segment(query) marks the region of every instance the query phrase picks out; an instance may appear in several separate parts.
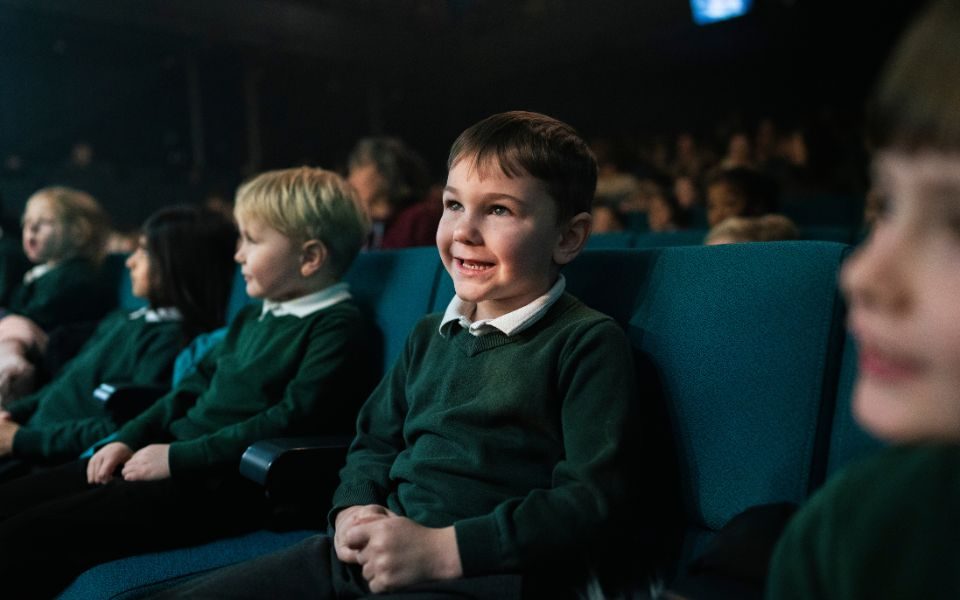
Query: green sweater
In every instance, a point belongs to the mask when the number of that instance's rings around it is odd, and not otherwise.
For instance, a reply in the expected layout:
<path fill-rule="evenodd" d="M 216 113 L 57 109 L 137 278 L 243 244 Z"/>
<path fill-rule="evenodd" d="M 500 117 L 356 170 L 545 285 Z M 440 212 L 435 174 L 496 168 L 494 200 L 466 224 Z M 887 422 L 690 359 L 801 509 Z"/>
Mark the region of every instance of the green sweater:
<path fill-rule="evenodd" d="M 117 311 L 104 319 L 76 357 L 67 363 L 55 379 L 42 389 L 11 404 L 8 409 L 16 421 L 23 425 L 14 437 L 13 454 L 20 458 L 42 458 L 58 460 L 74 458 L 92 444 L 116 429 L 116 425 L 92 392 L 101 383 L 169 384 L 172 365 L 181 344 L 181 324 L 175 321 L 147 322 L 143 315 L 133 320 L 126 311 Z"/>
<path fill-rule="evenodd" d="M 497 333 L 475 337 L 455 324 L 445 338 L 437 332 L 441 315 L 429 315 L 415 327 L 399 360 L 360 411 L 358 429 L 333 500 L 331 524 L 337 511 L 352 505 L 379 504 L 430 528 L 454 525 L 464 575 L 557 567 L 564 561 L 580 565 L 596 555 L 625 500 L 624 441 L 636 392 L 630 348 L 617 323 L 564 294 L 538 323 L 512 337 Z"/>
<path fill-rule="evenodd" d="M 104 280 L 98 267 L 86 259 L 74 258 L 63 262 L 29 284 L 23 284 L 14 291 L 8 309 L 32 320 L 45 330 L 49 331 L 59 326 L 86 321 L 97 321 L 116 306 L 117 297 L 116 290 Z"/>
<path fill-rule="evenodd" d="M 960 598 L 960 446 L 933 445 L 929 446 L 890 448 L 845 470 L 814 496 L 791 522 L 775 550 L 768 580 L 767 597 L 771 599 L 899 599 L 903 598 L 946 599 Z"/>
<path fill-rule="evenodd" d="M 358 307 L 348 300 L 300 318 L 291 315 L 276 317 L 269 313 L 260 321 L 260 305 L 246 306 L 230 325 L 226 338 L 200 361 L 195 372 L 182 380 L 177 387 L 119 430 L 117 439 L 135 450 L 151 443 L 170 443 L 169 461 L 172 477 L 202 475 L 215 468 L 235 472 L 243 452 L 254 441 L 271 437 L 320 433 L 349 433 L 360 404 L 374 379 L 371 369 L 373 362 L 368 349 L 370 337 Z"/>

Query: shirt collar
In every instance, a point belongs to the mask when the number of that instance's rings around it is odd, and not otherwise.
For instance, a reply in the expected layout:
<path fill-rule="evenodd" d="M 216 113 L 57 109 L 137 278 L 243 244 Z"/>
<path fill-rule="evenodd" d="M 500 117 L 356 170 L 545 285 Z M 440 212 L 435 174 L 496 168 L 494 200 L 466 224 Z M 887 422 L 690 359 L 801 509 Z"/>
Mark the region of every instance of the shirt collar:
<path fill-rule="evenodd" d="M 260 320 L 268 313 L 272 313 L 276 317 L 292 315 L 298 318 L 303 318 L 319 310 L 324 309 L 351 298 L 348 283 L 340 282 L 317 292 L 291 300 L 280 302 L 268 300 L 263 301 Z"/>
<path fill-rule="evenodd" d="M 44 275 L 54 268 L 54 265 L 47 263 L 43 263 L 32 268 L 26 272 L 23 278 L 23 282 L 25 285 L 31 283 Z"/>
<path fill-rule="evenodd" d="M 476 307 L 475 303 L 464 301 L 455 295 L 448 305 L 440 324 L 439 330 L 441 335 L 447 336 L 451 327 L 455 322 L 472 334 L 478 336 L 497 331 L 509 336 L 515 335 L 530 327 L 543 317 L 549 309 L 562 295 L 565 289 L 565 276 L 560 275 L 557 281 L 549 291 L 522 307 L 493 319 L 483 319 L 471 322 L 470 317 L 474 312 Z"/>
<path fill-rule="evenodd" d="M 147 323 L 151 323 L 183 321 L 182 313 L 176 307 L 163 307 L 154 309 L 148 306 L 137 310 L 129 314 L 129 320 L 135 320 L 143 317 Z"/>

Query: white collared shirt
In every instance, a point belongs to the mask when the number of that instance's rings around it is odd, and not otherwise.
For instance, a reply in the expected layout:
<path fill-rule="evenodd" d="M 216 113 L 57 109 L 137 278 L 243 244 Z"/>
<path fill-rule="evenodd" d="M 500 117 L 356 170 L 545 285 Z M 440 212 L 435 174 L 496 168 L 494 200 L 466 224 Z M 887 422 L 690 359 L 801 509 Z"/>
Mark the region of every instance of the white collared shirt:
<path fill-rule="evenodd" d="M 28 284 L 40 278 L 54 268 L 54 266 L 48 263 L 44 263 L 33 267 L 24 274 L 23 281 L 24 285 Z"/>
<path fill-rule="evenodd" d="M 449 324 L 455 322 L 474 336 L 481 336 L 496 330 L 501 332 L 509 337 L 517 334 L 533 325 L 544 316 L 549 309 L 562 295 L 565 289 L 565 277 L 561 274 L 557 281 L 549 291 L 522 307 L 493 319 L 483 319 L 476 321 L 471 321 L 469 317 L 475 312 L 476 304 L 471 302 L 465 302 L 455 295 L 448 305 L 441 321 L 439 330 L 441 335 L 445 335 L 449 329 Z"/>
<path fill-rule="evenodd" d="M 319 310 L 324 309 L 351 298 L 348 284 L 343 281 L 311 294 L 283 302 L 264 300 L 260 317 L 261 320 L 267 313 L 271 313 L 276 317 L 292 315 L 298 318 L 303 318 Z"/>
<path fill-rule="evenodd" d="M 135 320 L 142 317 L 149 323 L 167 322 L 174 321 L 182 321 L 182 315 L 178 309 L 174 307 L 164 307 L 153 309 L 148 306 L 137 310 L 129 314 L 129 320 Z"/>

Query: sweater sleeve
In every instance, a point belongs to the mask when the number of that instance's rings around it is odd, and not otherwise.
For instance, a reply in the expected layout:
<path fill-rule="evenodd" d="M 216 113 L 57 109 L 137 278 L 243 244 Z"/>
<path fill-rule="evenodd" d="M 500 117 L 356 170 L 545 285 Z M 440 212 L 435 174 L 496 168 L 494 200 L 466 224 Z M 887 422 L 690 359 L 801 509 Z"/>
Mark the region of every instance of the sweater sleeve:
<path fill-rule="evenodd" d="M 20 428 L 14 438 L 13 455 L 19 458 L 40 458 L 60 461 L 74 458 L 92 444 L 110 434 L 115 428 L 113 421 L 105 416 L 96 416 L 34 428 L 26 426 Z"/>
<path fill-rule="evenodd" d="M 329 519 L 331 527 L 339 511 L 350 506 L 373 504 L 385 506 L 390 492 L 390 471 L 396 456 L 404 449 L 403 426 L 406 412 L 405 385 L 409 361 L 409 339 L 405 351 L 374 391 L 361 409 L 357 421 L 357 431 L 348 453 L 346 464 L 339 475 L 341 481 L 334 494 Z"/>
<path fill-rule="evenodd" d="M 43 394 L 42 390 L 39 391 L 11 402 L 4 410 L 8 411 L 11 414 L 14 421 L 21 424 L 25 423 L 36 411 L 39 405 L 40 399 Z"/>
<path fill-rule="evenodd" d="M 454 523 L 463 569 L 466 576 L 564 564 L 589 564 L 595 560 L 627 502 L 625 463 L 626 438 L 632 429 L 630 404 L 636 401 L 636 387 L 630 348 L 622 331 L 612 320 L 602 320 L 575 336 L 560 355 L 558 388 L 561 395 L 560 416 L 564 454 L 552 471 L 552 486 L 548 489 L 534 489 L 525 496 L 506 499 L 490 513 L 460 520 Z"/>
<path fill-rule="evenodd" d="M 321 422 L 325 431 L 336 431 L 349 413 L 351 422 L 356 407 L 354 396 L 356 370 L 352 368 L 363 353 L 361 346 L 364 342 L 360 318 L 320 319 L 310 332 L 307 348 L 294 376 L 285 386 L 282 398 L 276 403 L 247 419 L 205 435 L 171 444 L 169 459 L 171 472 L 174 477 L 210 468 L 235 464 L 248 446 L 257 440 L 304 431 L 308 426 Z"/>
<path fill-rule="evenodd" d="M 75 456 L 94 443 L 115 430 L 117 426 L 108 414 L 99 414 L 60 423 L 48 424 L 38 427 L 23 427 L 15 435 L 13 453 L 19 457 L 43 457 L 55 459 L 65 459 Z M 132 347 L 121 350 L 133 354 L 125 361 L 116 356 L 94 358 L 101 360 L 106 359 L 117 364 L 124 363 L 134 366 L 129 372 L 132 383 L 148 384 L 169 382 L 169 374 L 179 336 L 179 326 L 172 324 L 158 325 L 147 328 Z M 69 393 L 68 387 L 63 393 Z M 58 400 L 53 396 L 52 401 Z"/>

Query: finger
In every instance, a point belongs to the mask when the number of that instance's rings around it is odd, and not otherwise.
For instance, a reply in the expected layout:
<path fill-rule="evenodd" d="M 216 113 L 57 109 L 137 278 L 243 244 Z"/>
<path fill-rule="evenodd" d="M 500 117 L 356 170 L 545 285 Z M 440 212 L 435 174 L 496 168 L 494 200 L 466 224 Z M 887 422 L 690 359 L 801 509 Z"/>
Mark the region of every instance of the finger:
<path fill-rule="evenodd" d="M 364 548 L 370 539 L 370 533 L 368 528 L 361 525 L 356 525 L 343 534 L 343 543 L 349 548 L 356 550 L 360 550 Z"/>
<path fill-rule="evenodd" d="M 342 545 L 335 545 L 335 549 L 338 559 L 342 562 L 352 564 L 359 564 L 359 552 Z"/>

